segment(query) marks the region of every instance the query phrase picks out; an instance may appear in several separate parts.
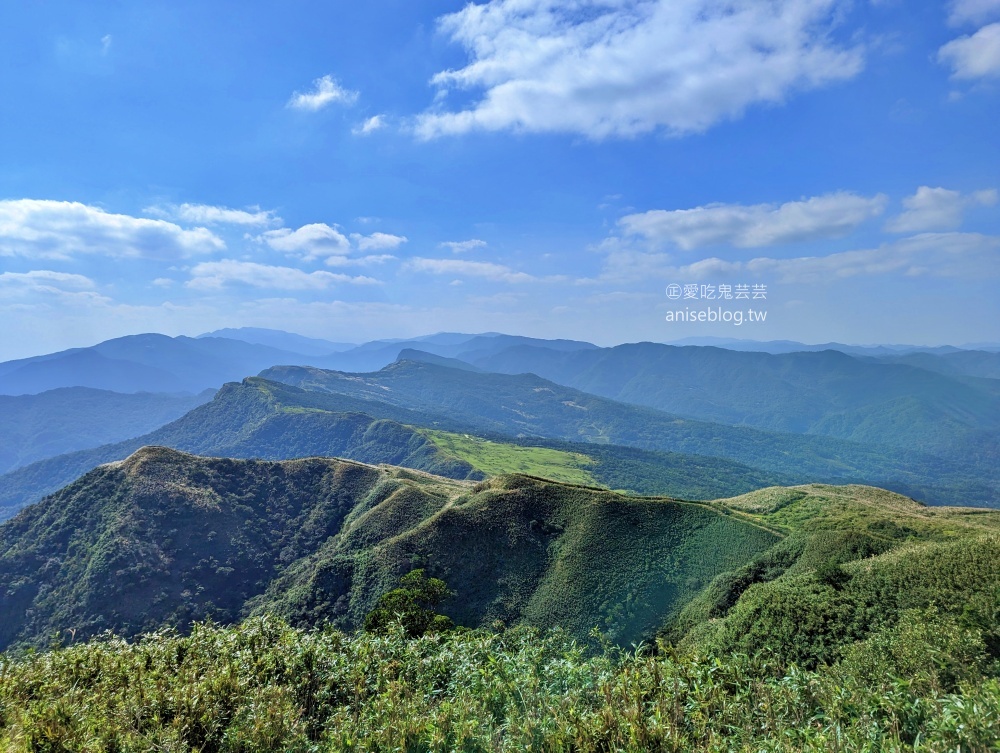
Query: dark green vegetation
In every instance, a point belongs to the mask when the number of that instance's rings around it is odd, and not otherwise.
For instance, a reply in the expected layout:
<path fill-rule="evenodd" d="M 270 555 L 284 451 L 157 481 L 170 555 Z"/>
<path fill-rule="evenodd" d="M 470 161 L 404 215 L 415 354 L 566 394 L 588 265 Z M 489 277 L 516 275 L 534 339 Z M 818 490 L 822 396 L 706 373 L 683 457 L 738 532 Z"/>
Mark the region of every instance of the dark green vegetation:
<path fill-rule="evenodd" d="M 483 478 L 484 474 L 525 471 L 510 442 L 538 445 L 538 440 L 516 440 L 501 436 L 493 436 L 495 453 L 451 453 L 433 440 L 434 431 L 447 428 L 463 436 L 473 429 L 449 416 L 430 414 L 382 402 L 312 391 L 251 377 L 240 384 L 226 384 L 211 401 L 171 424 L 131 440 L 40 461 L 0 477 L 0 520 L 8 518 L 23 506 L 61 488 L 98 464 L 120 460 L 144 445 L 158 445 L 206 455 L 277 460 L 311 456 L 335 456 L 367 462 L 400 465 L 455 478 Z M 731 461 L 673 453 L 654 453 L 608 445 L 580 446 L 548 441 L 542 442 L 566 458 L 586 452 L 592 463 L 593 484 L 648 494 L 670 494 L 699 500 L 736 494 L 764 486 L 798 480 L 777 474 L 762 472 Z M 555 472 L 557 481 L 574 464 L 565 463 L 544 469 L 533 463 L 530 472 Z"/>
<path fill-rule="evenodd" d="M 514 375 L 472 372 L 425 362 L 400 361 L 375 373 L 347 374 L 306 367 L 277 367 L 263 372 L 261 377 L 303 388 L 418 410 L 426 414 L 446 415 L 478 432 L 630 446 L 645 449 L 726 458 L 767 473 L 780 474 L 794 482 L 866 483 L 886 488 L 935 504 L 997 505 L 1000 498 L 1000 478 L 997 471 L 898 447 L 861 443 L 817 435 L 790 434 L 682 418 L 650 408 L 623 403 L 565 387 L 530 374 Z M 995 452 L 996 443 L 984 442 L 979 451 L 986 457 Z M 601 351 L 589 350 L 558 355 L 570 359 Z"/>
<path fill-rule="evenodd" d="M 370 601 L 369 632 L 349 636 L 330 627 L 294 627 L 272 616 L 251 618 L 238 626 L 195 625 L 189 635 L 162 629 L 132 642 L 109 636 L 41 653 L 15 653 L 0 657 L 0 744 L 7 750 L 393 751 L 761 751 L 990 751 L 1000 744 L 1000 514 L 981 510 L 922 507 L 900 496 L 867 487 L 814 486 L 765 489 L 702 508 L 659 500 L 612 500 L 613 495 L 509 476 L 476 493 L 460 483 L 402 474 L 379 483 L 401 483 L 387 500 L 363 511 L 338 539 L 365 538 L 368 521 L 416 478 L 427 498 L 459 491 L 408 538 L 456 592 L 418 568 L 401 579 L 383 578 L 384 597 Z M 636 501 L 668 510 L 700 509 L 737 527 L 711 535 L 712 545 L 686 550 L 684 560 L 717 557 L 754 523 L 774 530 L 770 545 L 716 576 L 668 620 L 652 650 L 628 651 L 578 642 L 581 632 L 520 627 L 452 631 L 433 611 L 481 595 L 463 575 L 470 567 L 490 579 L 482 584 L 536 604 L 598 604 L 587 591 L 621 575 L 638 581 L 613 520 L 627 507 L 647 566 L 658 559 L 644 536 L 659 517 Z M 510 588 L 526 570 L 518 553 L 546 525 L 555 557 L 548 593 L 520 594 Z M 190 494 L 200 516 L 216 515 L 221 504 L 176 476 L 175 457 L 152 450 L 128 462 L 148 464 L 144 478 Z M 533 512 L 550 508 L 553 489 L 581 495 L 565 508 L 588 520 L 555 531 L 551 516 L 536 525 L 510 514 L 512 500 L 528 491 Z M 345 576 L 344 559 L 315 557 L 295 577 L 300 594 L 319 592 Z M 354 480 L 357 495 L 379 470 L 333 461 L 281 463 L 283 484 L 316 463 Z M 601 573 L 580 586 L 558 580 L 558 571 L 580 565 Z M 697 520 L 660 528 L 659 538 L 702 536 Z M 395 549 L 387 539 L 370 550 L 369 568 Z M 476 538 L 466 538 L 461 515 L 474 506 Z M 220 473 L 219 461 L 195 461 L 198 473 Z M 238 462 L 255 476 L 276 464 Z M 494 560 L 496 541 L 518 542 Z M 489 516 L 502 506 L 505 531 Z M 248 506 L 257 494 L 235 489 Z M 177 530 L 176 537 L 192 544 L 190 531 Z M 464 561 L 448 551 L 464 544 Z M 61 633 L 67 643 L 87 633 Z M 620 593 L 610 597 L 621 605 L 631 600 Z"/>
<path fill-rule="evenodd" d="M 401 634 L 347 636 L 331 630 L 298 631 L 272 619 L 252 620 L 236 628 L 198 627 L 187 637 L 163 631 L 134 642 L 110 638 L 19 658 L 0 658 L 0 746 L 12 753 L 43 750 L 256 752 L 527 751 L 719 753 L 888 752 L 995 751 L 1000 731 L 1000 684 L 974 664 L 962 664 L 983 651 L 975 631 L 917 611 L 897 627 L 859 644 L 840 662 L 811 672 L 767 658 L 587 653 L 561 633 L 538 634 L 529 630 L 440 634 L 413 640 Z M 960 669 L 956 676 L 941 671 L 941 662 Z M 873 674 L 872 656 L 886 657 Z"/>
<path fill-rule="evenodd" d="M 44 643 L 55 633 L 71 629 L 80 637 L 111 629 L 124 635 L 209 617 L 228 623 L 256 613 L 280 614 L 296 625 L 327 621 L 346 629 L 360 626 L 380 595 L 416 566 L 445 581 L 458 594 L 440 610 L 459 624 L 521 623 L 562 628 L 582 638 L 596 625 L 624 644 L 646 636 L 719 574 L 741 566 L 771 547 L 779 537 L 737 515 L 726 515 L 706 505 L 633 497 L 519 476 L 499 477 L 475 486 L 407 470 L 319 458 L 281 462 L 199 458 L 163 448 L 145 448 L 123 462 L 102 466 L 0 527 L 0 647 L 21 640 Z"/>
<path fill-rule="evenodd" d="M 196 396 L 141 393 L 123 394 L 80 387 L 59 389 L 35 395 L 0 396 L 0 473 L 43 459 L 83 449 L 95 447 L 144 434 L 180 417 L 194 408 L 211 399 L 212 393 L 206 392 Z"/>

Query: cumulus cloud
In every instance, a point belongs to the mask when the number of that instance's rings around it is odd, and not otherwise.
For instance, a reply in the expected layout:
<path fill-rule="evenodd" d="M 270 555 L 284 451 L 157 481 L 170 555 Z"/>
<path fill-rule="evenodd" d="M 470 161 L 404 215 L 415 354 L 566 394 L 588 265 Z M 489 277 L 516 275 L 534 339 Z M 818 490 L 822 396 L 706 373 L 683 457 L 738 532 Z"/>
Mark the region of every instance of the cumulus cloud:
<path fill-rule="evenodd" d="M 435 259 L 418 257 L 410 260 L 406 263 L 406 268 L 414 271 L 440 275 L 476 277 L 480 277 L 496 281 L 514 283 L 531 282 L 538 279 L 523 272 L 515 271 L 505 266 L 490 262 L 460 260 L 454 259 Z"/>
<path fill-rule="evenodd" d="M 165 220 L 142 218 L 106 212 L 102 209 L 76 202 L 26 199 L 0 201 L 0 256 L 21 256 L 33 258 L 67 259 L 80 254 L 95 254 L 118 258 L 177 259 L 216 252 L 225 249 L 224 241 L 205 228 L 186 229 Z"/>
<path fill-rule="evenodd" d="M 716 203 L 683 210 L 654 210 L 625 216 L 618 221 L 627 235 L 637 235 L 658 243 L 671 243 L 686 251 L 706 246 L 724 244 L 747 248 L 808 241 L 845 235 L 866 221 L 882 213 L 887 200 L 885 196 L 864 197 L 849 193 L 842 192 L 780 204 L 741 205 Z"/>
<path fill-rule="evenodd" d="M 949 22 L 954 25 L 958 25 L 966 23 L 982 23 L 992 17 L 1000 16 L 1000 0 L 954 0 L 951 4 L 949 14 Z"/>
<path fill-rule="evenodd" d="M 479 239 L 470 239 L 463 241 L 449 241 L 440 243 L 439 247 L 447 248 L 456 254 L 468 252 L 476 249 L 486 247 L 488 243 Z"/>
<path fill-rule="evenodd" d="M 336 228 L 324 223 L 314 223 L 305 225 L 295 230 L 288 228 L 281 228 L 264 232 L 258 239 L 265 243 L 273 249 L 284 253 L 298 255 L 308 260 L 323 257 L 348 253 L 351 247 L 348 238 Z"/>
<path fill-rule="evenodd" d="M 228 259 L 216 262 L 206 262 L 195 265 L 191 271 L 191 279 L 186 283 L 187 287 L 197 289 L 219 289 L 232 284 L 237 284 L 258 288 L 281 290 L 323 290 L 339 284 L 377 284 L 378 280 L 368 277 L 353 277 L 348 275 L 323 271 L 307 272 L 296 268 L 284 267 Z"/>
<path fill-rule="evenodd" d="M 362 123 L 351 130 L 354 135 L 366 136 L 385 127 L 385 123 L 384 116 L 380 115 L 376 115 L 367 119 Z"/>
<path fill-rule="evenodd" d="M 863 55 L 859 47 L 841 47 L 830 40 L 829 31 L 846 0 L 774 0 L 770 2 L 719 3 L 712 0 L 579 0 L 569 3 L 552 0 L 492 0 L 479 4 L 471 4 L 438 20 L 441 31 L 465 48 L 471 61 L 461 69 L 438 72 L 432 79 L 442 104 L 450 89 L 482 91 L 481 99 L 460 110 L 429 110 L 418 117 L 415 128 L 419 137 L 428 138 L 477 130 L 578 133 L 594 139 L 635 135 L 661 129 L 675 135 L 703 131 L 719 121 L 739 117 L 751 104 L 779 103 L 791 94 L 853 77 L 863 68 Z"/>
<path fill-rule="evenodd" d="M 222 224 L 263 227 L 281 224 L 282 220 L 272 210 L 262 210 L 258 207 L 252 207 L 247 210 L 232 209 L 225 207 L 200 204 L 184 203 L 179 205 L 167 205 L 146 207 L 143 211 L 154 216 L 174 219 L 199 224 Z"/>
<path fill-rule="evenodd" d="M 938 62 L 951 67 L 953 79 L 976 79 L 1000 76 L 1000 23 L 993 23 L 982 28 L 973 34 L 960 37 L 949 42 L 941 47 L 938 52 Z"/>
<path fill-rule="evenodd" d="M 358 99 L 358 92 L 345 89 L 330 75 L 326 75 L 313 81 L 313 90 L 305 93 L 295 92 L 287 103 L 287 107 L 300 110 L 314 112 L 322 109 L 334 103 L 341 103 L 347 105 L 353 104 Z"/>
<path fill-rule="evenodd" d="M 1000 276 L 1000 237 L 966 233 L 927 233 L 880 245 L 876 248 L 841 252 L 825 256 L 789 258 L 785 259 L 762 257 L 743 262 L 712 258 L 664 271 L 679 278 L 697 280 L 744 273 L 757 279 L 768 278 L 783 283 L 825 283 L 865 276 L 891 275 L 946 277 Z"/>
<path fill-rule="evenodd" d="M 889 221 L 886 226 L 889 231 L 900 233 L 913 233 L 937 230 L 948 230 L 957 228 L 961 225 L 966 208 L 977 206 L 991 206 L 997 204 L 998 196 L 996 189 L 985 190 L 963 196 L 960 192 L 946 189 L 920 186 L 914 195 L 903 200 L 904 212 Z"/>
<path fill-rule="evenodd" d="M 355 233 L 351 233 L 351 238 L 355 243 L 358 249 L 362 251 L 373 251 L 393 249 L 398 247 L 409 240 L 404 236 L 399 236 L 380 232 L 376 232 L 366 236 Z"/>

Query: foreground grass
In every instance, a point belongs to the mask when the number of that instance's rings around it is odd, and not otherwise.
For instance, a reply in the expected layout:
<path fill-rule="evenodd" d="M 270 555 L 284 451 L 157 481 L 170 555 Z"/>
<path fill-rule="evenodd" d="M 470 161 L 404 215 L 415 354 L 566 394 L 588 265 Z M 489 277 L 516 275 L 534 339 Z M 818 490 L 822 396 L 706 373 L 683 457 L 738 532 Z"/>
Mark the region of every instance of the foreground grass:
<path fill-rule="evenodd" d="M 894 656 L 890 643 L 855 647 L 853 660 L 809 673 L 762 658 L 623 654 L 609 649 L 591 654 L 559 632 L 463 632 L 406 640 L 401 633 L 349 636 L 330 630 L 297 631 L 268 617 L 230 628 L 197 625 L 188 637 L 162 631 L 133 642 L 111 637 L 41 653 L 0 657 L 0 750 L 9 751 L 953 751 L 1000 750 L 1000 684 L 988 676 L 946 676 L 934 670 L 945 652 L 976 638 L 959 630 L 937 648 L 907 643 L 907 670 L 898 676 L 872 658 Z M 926 637 L 932 643 L 949 630 L 934 629 Z M 926 624 L 924 615 L 910 625 Z"/>

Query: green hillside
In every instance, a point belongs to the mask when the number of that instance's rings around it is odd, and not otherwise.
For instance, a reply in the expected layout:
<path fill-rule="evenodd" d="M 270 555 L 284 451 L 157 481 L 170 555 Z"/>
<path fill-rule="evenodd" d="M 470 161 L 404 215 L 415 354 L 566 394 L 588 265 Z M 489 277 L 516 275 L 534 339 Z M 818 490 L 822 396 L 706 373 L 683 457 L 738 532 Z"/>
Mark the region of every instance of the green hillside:
<path fill-rule="evenodd" d="M 318 458 L 280 462 L 201 458 L 162 448 L 146 448 L 123 462 L 106 465 L 0 527 L 0 641 L 73 644 L 40 652 L 12 650 L 0 655 L 0 746 L 7 750 L 388 750 L 741 751 L 990 751 L 1000 742 L 1000 513 L 979 508 L 928 508 L 893 492 L 862 486 L 773 487 L 706 503 L 628 496 L 514 474 L 476 483 L 446 479 L 411 470 Z M 479 627 L 409 639 L 400 628 L 377 634 L 350 633 L 382 594 L 416 566 L 445 581 L 455 594 L 440 607 L 460 625 Z M 654 635 L 660 638 L 642 650 L 615 648 Z M 189 624 L 209 616 L 216 624 Z"/>
<path fill-rule="evenodd" d="M 502 476 L 476 486 L 408 470 L 320 458 L 279 462 L 202 458 L 163 448 L 144 448 L 125 461 L 104 465 L 0 527 L 0 646 L 23 640 L 41 642 L 64 629 L 82 637 L 110 629 L 125 635 L 210 617 L 227 624 L 253 613 L 281 613 L 298 625 L 326 620 L 345 628 L 356 628 L 379 596 L 417 564 L 446 579 L 458 595 L 444 608 L 459 624 L 474 626 L 500 619 L 509 624 L 561 625 L 582 638 L 596 625 L 625 643 L 646 636 L 717 574 L 740 566 L 773 545 L 778 537 L 765 529 L 699 504 L 628 496 L 521 476 Z"/>
<path fill-rule="evenodd" d="M 556 384 L 531 374 L 478 373 L 425 362 L 402 361 L 370 374 L 348 374 L 307 367 L 275 367 L 260 376 L 315 392 L 322 391 L 350 398 L 388 403 L 461 422 L 474 433 L 496 433 L 526 437 L 549 437 L 575 442 L 622 445 L 644 449 L 725 458 L 799 483 L 812 481 L 870 484 L 899 492 L 933 504 L 973 504 L 989 506 L 1000 504 L 1000 477 L 964 463 L 898 447 L 860 443 L 816 435 L 790 434 L 688 419 L 646 407 L 626 404 Z"/>
<path fill-rule="evenodd" d="M 448 428 L 453 443 L 475 429 L 446 415 L 421 412 L 383 402 L 313 391 L 252 377 L 238 384 L 226 384 L 212 401 L 152 433 L 123 442 L 40 461 L 0 477 L 0 520 L 8 518 L 23 506 L 61 488 L 99 464 L 123 459 L 143 445 L 157 445 L 205 455 L 278 460 L 312 456 L 339 456 L 364 462 L 400 465 L 455 478 L 480 478 L 493 473 L 528 472 L 556 479 L 571 479 L 565 473 L 578 473 L 574 460 L 561 462 L 584 452 L 594 461 L 593 476 L 585 482 L 647 494 L 670 494 L 687 498 L 702 499 L 732 495 L 769 485 L 792 482 L 798 478 L 758 470 L 725 459 L 674 453 L 656 453 L 607 445 L 580 446 L 562 442 L 489 435 L 493 452 L 471 452 L 474 444 L 464 440 L 450 449 L 440 443 Z M 524 467 L 526 455 L 536 457 L 547 453 L 551 462 L 543 468 L 533 460 Z M 514 445 L 536 447 L 532 450 L 515 449 Z"/>

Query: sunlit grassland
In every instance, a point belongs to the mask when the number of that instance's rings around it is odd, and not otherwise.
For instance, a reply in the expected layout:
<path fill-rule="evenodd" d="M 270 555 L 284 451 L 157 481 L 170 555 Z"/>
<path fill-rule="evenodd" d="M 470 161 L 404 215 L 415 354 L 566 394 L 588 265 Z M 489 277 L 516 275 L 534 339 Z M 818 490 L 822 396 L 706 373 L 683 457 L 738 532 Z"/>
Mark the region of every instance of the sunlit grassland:
<path fill-rule="evenodd" d="M 421 431 L 440 449 L 467 462 L 489 476 L 517 473 L 535 476 L 564 483 L 592 486 L 602 486 L 589 469 L 595 465 L 595 460 L 582 453 L 568 452 L 550 448 L 521 446 L 496 442 L 465 434 L 428 430 Z"/>

